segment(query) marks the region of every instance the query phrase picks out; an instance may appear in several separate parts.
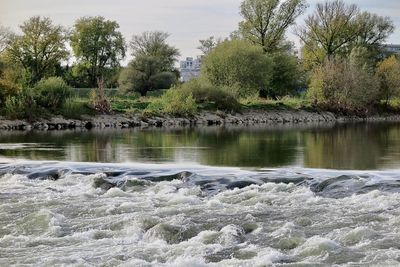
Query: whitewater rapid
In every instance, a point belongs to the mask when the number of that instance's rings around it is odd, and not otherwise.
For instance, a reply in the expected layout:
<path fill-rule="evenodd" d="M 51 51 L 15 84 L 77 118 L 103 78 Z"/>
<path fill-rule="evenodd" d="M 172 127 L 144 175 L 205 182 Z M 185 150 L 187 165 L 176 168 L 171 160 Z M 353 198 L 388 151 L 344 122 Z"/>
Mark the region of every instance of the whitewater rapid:
<path fill-rule="evenodd" d="M 400 171 L 359 172 L 304 169 L 244 170 L 232 168 L 213 168 L 205 166 L 156 165 L 136 164 L 99 164 L 44 162 L 25 162 L 0 164 L 0 266 L 280 266 L 400 266 Z"/>

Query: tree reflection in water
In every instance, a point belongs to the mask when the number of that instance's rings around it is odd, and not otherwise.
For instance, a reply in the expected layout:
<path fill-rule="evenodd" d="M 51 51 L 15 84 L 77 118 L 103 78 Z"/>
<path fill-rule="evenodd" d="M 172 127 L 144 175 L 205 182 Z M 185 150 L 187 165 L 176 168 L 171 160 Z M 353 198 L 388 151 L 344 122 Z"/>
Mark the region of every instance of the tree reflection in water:
<path fill-rule="evenodd" d="M 298 125 L 294 127 L 289 125 L 254 127 L 213 127 L 173 129 L 149 129 L 74 131 L 20 132 L 0 132 L 0 156 L 4 158 L 17 158 L 33 160 L 49 160 L 91 162 L 125 162 L 129 161 L 158 163 L 167 162 L 188 162 L 214 166 L 265 167 L 297 166 L 312 168 L 351 169 L 365 169 L 398 168 L 400 164 L 400 124 L 392 123 L 325 125 Z"/>

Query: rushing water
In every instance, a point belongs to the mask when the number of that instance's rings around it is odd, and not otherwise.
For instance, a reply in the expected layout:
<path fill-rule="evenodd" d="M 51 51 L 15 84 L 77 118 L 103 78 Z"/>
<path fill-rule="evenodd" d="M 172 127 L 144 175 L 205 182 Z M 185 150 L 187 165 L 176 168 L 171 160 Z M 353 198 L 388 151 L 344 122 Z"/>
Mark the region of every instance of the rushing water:
<path fill-rule="evenodd" d="M 356 124 L 352 125 L 299 126 L 295 128 L 204 128 L 198 129 L 67 132 L 0 132 L 0 189 L 0 266 L 216 266 L 400 266 L 400 124 Z"/>

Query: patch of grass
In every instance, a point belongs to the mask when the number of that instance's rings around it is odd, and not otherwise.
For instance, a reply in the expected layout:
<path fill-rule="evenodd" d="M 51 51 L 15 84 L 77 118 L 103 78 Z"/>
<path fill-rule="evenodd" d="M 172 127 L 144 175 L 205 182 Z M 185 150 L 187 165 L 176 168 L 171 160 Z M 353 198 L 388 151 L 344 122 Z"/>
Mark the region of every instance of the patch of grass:
<path fill-rule="evenodd" d="M 134 96 L 128 96 L 124 97 L 120 96 L 116 96 L 110 99 L 110 100 L 113 112 L 119 112 L 123 113 L 127 112 L 131 113 L 137 111 L 142 111 L 146 109 L 150 103 L 154 101 L 154 97 L 141 97 L 141 98 Z"/>
<path fill-rule="evenodd" d="M 291 110 L 308 109 L 312 109 L 312 105 L 306 98 L 302 97 L 291 97 L 287 96 L 280 99 L 279 100 L 265 99 L 257 97 L 251 97 L 239 100 L 240 102 L 245 109 L 273 110 Z"/>
<path fill-rule="evenodd" d="M 66 118 L 75 119 L 80 119 L 82 115 L 89 115 L 93 116 L 97 113 L 92 109 L 88 107 L 88 99 L 76 97 L 74 97 L 72 98 L 67 99 L 60 111 L 60 114 Z"/>
<path fill-rule="evenodd" d="M 235 96 L 232 92 L 237 90 L 235 88 L 219 86 L 214 86 L 205 80 L 199 79 L 193 79 L 190 81 L 175 87 L 176 90 L 181 91 L 182 94 L 191 94 L 194 99 L 201 109 L 210 110 L 239 111 L 241 107 Z"/>
<path fill-rule="evenodd" d="M 175 89 L 170 89 L 165 92 L 160 98 L 158 98 L 149 105 L 144 112 L 148 114 L 151 113 L 155 114 L 162 113 L 181 116 L 190 116 L 194 115 L 197 111 L 197 105 L 193 97 L 192 93 L 186 91 Z"/>
<path fill-rule="evenodd" d="M 147 93 L 147 97 L 160 97 L 169 89 L 158 89 L 160 90 L 148 91 Z"/>
<path fill-rule="evenodd" d="M 400 98 L 393 98 L 388 101 L 388 103 L 385 102 L 387 101 L 382 101 L 381 104 L 383 106 L 387 106 L 390 110 L 399 111 L 400 109 Z"/>

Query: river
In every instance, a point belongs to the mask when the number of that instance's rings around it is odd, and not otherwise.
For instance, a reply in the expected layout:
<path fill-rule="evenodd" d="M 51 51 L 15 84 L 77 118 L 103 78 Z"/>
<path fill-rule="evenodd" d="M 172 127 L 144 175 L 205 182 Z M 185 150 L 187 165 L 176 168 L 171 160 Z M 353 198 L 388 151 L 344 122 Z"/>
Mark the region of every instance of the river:
<path fill-rule="evenodd" d="M 151 129 L 31 132 L 0 132 L 0 266 L 333 266 L 400 266 L 400 123 L 359 123 L 358 124 L 277 126 L 272 127 L 208 127 L 189 129 Z"/>

